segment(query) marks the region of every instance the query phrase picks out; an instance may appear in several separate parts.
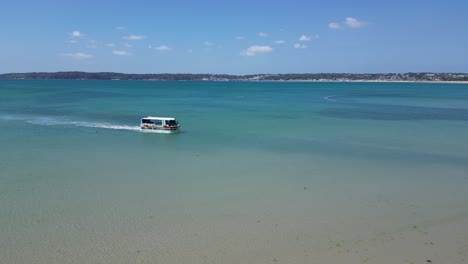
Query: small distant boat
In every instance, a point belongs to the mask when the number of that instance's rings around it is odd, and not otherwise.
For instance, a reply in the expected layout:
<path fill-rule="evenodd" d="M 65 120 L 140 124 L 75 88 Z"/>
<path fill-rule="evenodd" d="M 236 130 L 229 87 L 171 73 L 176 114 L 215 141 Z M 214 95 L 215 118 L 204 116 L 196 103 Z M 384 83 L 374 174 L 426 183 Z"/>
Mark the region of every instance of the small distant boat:
<path fill-rule="evenodd" d="M 141 119 L 141 123 L 140 125 L 141 129 L 147 131 L 151 131 L 163 133 L 178 133 L 180 129 L 180 125 L 178 121 L 174 118 L 170 117 L 155 117 L 149 116 Z"/>

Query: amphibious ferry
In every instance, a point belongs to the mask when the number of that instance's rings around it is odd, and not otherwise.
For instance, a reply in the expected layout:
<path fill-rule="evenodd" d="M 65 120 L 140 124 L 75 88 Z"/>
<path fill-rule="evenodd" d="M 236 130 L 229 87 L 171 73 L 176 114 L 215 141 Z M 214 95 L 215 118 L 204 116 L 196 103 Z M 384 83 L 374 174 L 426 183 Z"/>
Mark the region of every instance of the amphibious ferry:
<path fill-rule="evenodd" d="M 157 117 L 147 116 L 149 117 L 145 117 L 141 118 L 141 122 L 140 126 L 142 130 L 147 131 L 151 131 L 163 133 L 178 133 L 180 129 L 180 125 L 178 121 L 174 118 L 170 117 Z"/>

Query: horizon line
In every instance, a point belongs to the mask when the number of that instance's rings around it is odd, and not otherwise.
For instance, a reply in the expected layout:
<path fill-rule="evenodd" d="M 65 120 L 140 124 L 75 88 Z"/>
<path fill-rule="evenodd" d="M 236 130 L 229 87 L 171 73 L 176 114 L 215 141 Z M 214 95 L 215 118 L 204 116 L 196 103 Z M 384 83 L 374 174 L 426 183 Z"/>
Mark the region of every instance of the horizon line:
<path fill-rule="evenodd" d="M 154 74 L 177 75 L 185 74 L 196 75 L 221 75 L 238 76 L 261 75 L 275 75 L 298 74 L 352 74 L 356 75 L 361 74 L 367 74 L 371 75 L 380 74 L 406 74 L 410 73 L 415 74 L 459 74 L 468 75 L 468 72 L 447 72 L 425 71 L 416 71 L 394 72 L 332 72 L 298 72 L 276 73 L 254 73 L 244 74 L 222 73 L 200 73 L 180 72 L 176 73 L 162 72 L 157 73 L 153 72 L 143 73 L 121 72 L 109 71 L 87 71 L 71 70 L 69 71 L 39 71 L 17 72 L 8 72 L 0 73 L 0 75 L 17 74 L 30 74 L 45 73 L 49 74 L 58 73 L 88 73 L 92 74 L 101 73 L 127 74 L 141 75 Z"/>

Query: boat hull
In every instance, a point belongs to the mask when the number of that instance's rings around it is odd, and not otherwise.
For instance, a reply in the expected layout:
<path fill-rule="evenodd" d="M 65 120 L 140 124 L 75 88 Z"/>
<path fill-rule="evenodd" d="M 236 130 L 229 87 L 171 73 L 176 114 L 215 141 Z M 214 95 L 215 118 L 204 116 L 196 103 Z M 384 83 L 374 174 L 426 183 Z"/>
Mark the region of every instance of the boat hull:
<path fill-rule="evenodd" d="M 179 133 L 180 129 L 180 126 L 174 127 L 161 126 L 163 127 L 158 126 L 144 125 L 140 127 L 143 132 L 152 132 L 159 133 L 172 134 Z"/>

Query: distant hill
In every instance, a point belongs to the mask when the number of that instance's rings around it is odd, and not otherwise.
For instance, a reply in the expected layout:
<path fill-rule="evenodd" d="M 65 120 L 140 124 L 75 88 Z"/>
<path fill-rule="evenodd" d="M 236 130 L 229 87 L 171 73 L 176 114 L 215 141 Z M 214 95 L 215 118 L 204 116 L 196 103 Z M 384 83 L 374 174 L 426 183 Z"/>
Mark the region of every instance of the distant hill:
<path fill-rule="evenodd" d="M 85 80 L 153 80 L 176 81 L 468 81 L 468 73 L 433 73 L 429 72 L 411 73 L 362 73 L 322 73 L 280 74 L 231 75 L 225 74 L 193 74 L 183 73 L 171 74 L 167 73 L 157 74 L 132 74 L 109 72 L 87 72 L 72 71 L 68 72 L 40 72 L 18 73 L 12 73 L 0 74 L 0 79 L 62 79 Z"/>

